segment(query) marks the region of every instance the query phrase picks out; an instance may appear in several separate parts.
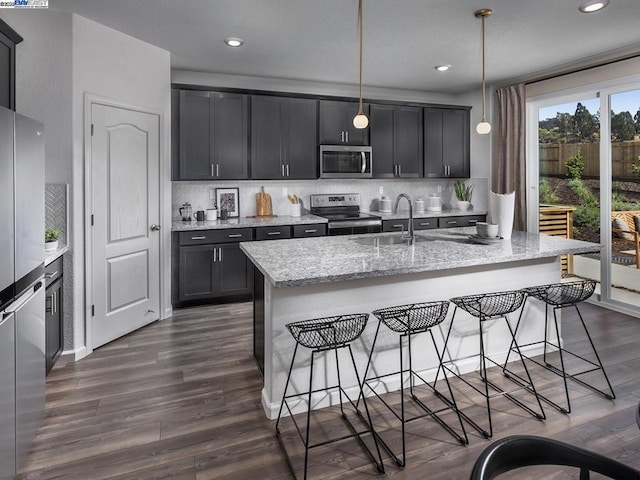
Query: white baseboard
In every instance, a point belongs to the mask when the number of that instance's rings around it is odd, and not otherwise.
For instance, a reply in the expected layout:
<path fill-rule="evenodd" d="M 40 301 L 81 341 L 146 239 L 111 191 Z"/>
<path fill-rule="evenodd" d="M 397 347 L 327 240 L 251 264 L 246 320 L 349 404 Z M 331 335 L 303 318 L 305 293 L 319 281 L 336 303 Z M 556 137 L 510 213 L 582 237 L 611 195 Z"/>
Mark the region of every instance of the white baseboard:
<path fill-rule="evenodd" d="M 61 356 L 65 357 L 73 361 L 78 361 L 86 357 L 87 355 L 87 350 L 86 346 L 82 346 L 82 347 L 76 349 L 70 350 L 66 350 L 62 352 Z"/>

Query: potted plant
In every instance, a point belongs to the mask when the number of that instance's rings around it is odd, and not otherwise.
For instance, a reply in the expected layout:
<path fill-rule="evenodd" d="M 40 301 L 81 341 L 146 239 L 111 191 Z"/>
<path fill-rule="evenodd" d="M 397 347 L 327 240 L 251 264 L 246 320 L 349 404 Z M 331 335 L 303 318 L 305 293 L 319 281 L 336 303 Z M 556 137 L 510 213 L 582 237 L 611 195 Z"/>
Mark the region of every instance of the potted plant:
<path fill-rule="evenodd" d="M 458 181 L 454 185 L 454 189 L 457 201 L 458 207 L 461 210 L 468 210 L 472 196 L 473 185 L 466 185 L 464 182 Z"/>
<path fill-rule="evenodd" d="M 59 230 L 50 228 L 45 229 L 45 251 L 55 251 L 58 247 Z"/>

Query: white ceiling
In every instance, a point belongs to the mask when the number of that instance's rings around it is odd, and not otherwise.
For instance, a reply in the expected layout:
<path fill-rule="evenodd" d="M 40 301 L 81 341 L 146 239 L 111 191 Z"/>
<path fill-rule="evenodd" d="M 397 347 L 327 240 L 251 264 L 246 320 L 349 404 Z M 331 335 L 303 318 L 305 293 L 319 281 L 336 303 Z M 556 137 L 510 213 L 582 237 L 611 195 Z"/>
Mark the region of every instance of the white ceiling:
<path fill-rule="evenodd" d="M 498 83 L 557 70 L 614 53 L 640 52 L 640 0 L 612 0 L 607 8 L 598 13 L 584 14 L 578 12 L 578 6 L 586 0 L 364 0 L 364 85 L 431 92 L 454 93 L 470 91 L 479 86 L 481 75 L 481 21 L 473 16 L 478 8 L 491 8 L 495 12 L 486 21 L 487 83 Z M 358 64 L 357 0 L 49 0 L 50 9 L 73 12 L 170 51 L 173 69 L 332 83 L 358 84 Z M 230 36 L 241 37 L 246 43 L 235 50 L 224 45 L 223 39 Z M 451 70 L 443 75 L 432 68 L 438 64 L 452 64 Z"/>

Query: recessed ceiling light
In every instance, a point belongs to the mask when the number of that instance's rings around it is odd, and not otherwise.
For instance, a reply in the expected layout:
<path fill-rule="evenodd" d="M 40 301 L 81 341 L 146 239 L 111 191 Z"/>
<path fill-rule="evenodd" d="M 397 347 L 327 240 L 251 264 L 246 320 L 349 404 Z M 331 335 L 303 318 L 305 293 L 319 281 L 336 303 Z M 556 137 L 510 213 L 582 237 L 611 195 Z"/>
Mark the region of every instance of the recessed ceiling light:
<path fill-rule="evenodd" d="M 450 69 L 451 65 L 438 65 L 434 67 L 437 71 L 442 72 L 444 72 Z"/>
<path fill-rule="evenodd" d="M 239 47 L 243 45 L 244 41 L 243 39 L 235 37 L 229 37 L 224 40 L 224 41 L 227 46 L 234 47 Z"/>
<path fill-rule="evenodd" d="M 579 11 L 583 13 L 591 13 L 599 11 L 605 8 L 609 4 L 609 0 L 591 0 L 579 6 Z"/>

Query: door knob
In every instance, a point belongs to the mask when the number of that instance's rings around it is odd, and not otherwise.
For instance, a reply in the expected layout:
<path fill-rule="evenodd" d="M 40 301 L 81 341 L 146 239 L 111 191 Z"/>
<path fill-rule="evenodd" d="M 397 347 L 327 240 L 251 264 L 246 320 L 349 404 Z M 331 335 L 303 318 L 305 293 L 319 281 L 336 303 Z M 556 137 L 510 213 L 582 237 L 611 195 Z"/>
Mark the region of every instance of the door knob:
<path fill-rule="evenodd" d="M 159 231 L 161 227 L 159 226 L 161 225 L 153 224 L 150 227 L 151 231 Z"/>

